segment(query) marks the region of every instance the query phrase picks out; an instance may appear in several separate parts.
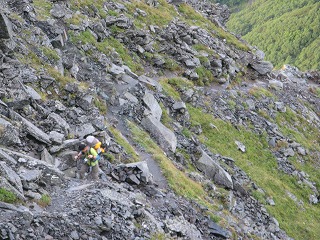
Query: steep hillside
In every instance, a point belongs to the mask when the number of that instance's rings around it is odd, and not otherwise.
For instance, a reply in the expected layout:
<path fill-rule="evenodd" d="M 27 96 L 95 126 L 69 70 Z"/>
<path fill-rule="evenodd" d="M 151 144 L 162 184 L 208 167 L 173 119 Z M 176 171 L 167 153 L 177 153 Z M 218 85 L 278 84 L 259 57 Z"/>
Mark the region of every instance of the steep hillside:
<path fill-rule="evenodd" d="M 278 68 L 285 64 L 291 64 L 296 66 L 303 70 L 320 69 L 319 38 L 320 32 L 319 28 L 320 20 L 320 5 L 319 1 L 313 0 L 309 1 L 305 0 L 293 1 L 268 1 L 258 0 L 248 4 L 241 11 L 233 14 L 230 19 L 227 25 L 231 31 L 241 35 L 251 44 L 256 46 L 266 53 L 266 59 L 270 60 Z"/>
<path fill-rule="evenodd" d="M 301 72 L 295 67 L 287 65 L 279 71 L 273 71 L 273 65 L 264 59 L 264 53 L 246 43 L 226 30 L 224 25 L 231 12 L 224 6 L 203 1 L 121 1 L 87 0 L 65 1 L 33 0 L 10 0 L 0 2 L 0 239 L 195 239 L 316 239 L 320 234 L 319 188 L 320 184 L 320 72 Z M 79 145 L 89 135 L 94 135 L 107 145 L 107 152 L 100 161 L 99 181 L 91 181 L 90 174 L 84 179 L 79 179 L 79 169 L 84 162 L 74 160 Z"/>

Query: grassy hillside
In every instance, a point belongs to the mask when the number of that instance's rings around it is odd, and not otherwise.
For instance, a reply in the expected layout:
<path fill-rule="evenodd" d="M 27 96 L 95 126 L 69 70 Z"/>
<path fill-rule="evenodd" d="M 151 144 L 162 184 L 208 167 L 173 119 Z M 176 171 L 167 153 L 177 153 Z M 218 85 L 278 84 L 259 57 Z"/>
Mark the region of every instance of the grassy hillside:
<path fill-rule="evenodd" d="M 258 0 L 249 5 L 249 4 L 241 11 L 232 15 L 227 25 L 230 30 L 243 36 L 250 44 L 255 45 L 266 53 L 266 58 L 272 62 L 276 67 L 280 67 L 284 64 L 291 64 L 296 66 L 303 70 L 316 69 L 320 69 L 320 49 L 319 40 L 320 30 L 319 26 L 320 22 L 320 2 L 316 0 L 298 0 L 294 1 L 288 0 L 280 1 L 262 0 Z"/>

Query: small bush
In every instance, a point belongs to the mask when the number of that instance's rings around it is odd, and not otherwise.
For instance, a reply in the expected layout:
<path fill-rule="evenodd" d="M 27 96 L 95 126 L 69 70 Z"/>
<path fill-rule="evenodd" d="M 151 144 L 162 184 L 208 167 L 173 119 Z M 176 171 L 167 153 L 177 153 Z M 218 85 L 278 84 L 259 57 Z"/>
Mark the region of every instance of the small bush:
<path fill-rule="evenodd" d="M 274 96 L 271 92 L 266 89 L 262 87 L 259 87 L 255 86 L 253 87 L 249 90 L 249 94 L 250 94 L 259 99 L 266 97 L 269 97 L 274 98 Z"/>
<path fill-rule="evenodd" d="M 49 205 L 50 205 L 51 201 L 51 197 L 47 194 L 43 194 L 39 200 L 38 199 L 38 204 L 43 207 L 45 207 Z"/>
<path fill-rule="evenodd" d="M 8 203 L 13 203 L 17 202 L 17 197 L 13 193 L 9 191 L 4 188 L 0 188 L 0 201 Z"/>

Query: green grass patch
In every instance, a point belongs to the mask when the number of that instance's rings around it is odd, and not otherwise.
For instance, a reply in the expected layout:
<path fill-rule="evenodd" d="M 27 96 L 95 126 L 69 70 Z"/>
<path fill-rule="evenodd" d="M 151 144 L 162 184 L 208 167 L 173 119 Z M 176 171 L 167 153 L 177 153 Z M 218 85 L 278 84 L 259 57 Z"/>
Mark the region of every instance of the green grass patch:
<path fill-rule="evenodd" d="M 166 108 L 165 107 L 161 101 L 159 104 L 162 110 L 161 121 L 167 128 L 173 130 L 171 124 L 173 122 L 168 113 Z"/>
<path fill-rule="evenodd" d="M 64 87 L 66 84 L 70 83 L 74 83 L 76 80 L 74 78 L 67 76 L 63 76 L 59 71 L 54 68 L 50 66 L 47 66 L 47 70 L 50 75 L 60 84 L 60 88 Z"/>
<path fill-rule="evenodd" d="M 250 89 L 249 89 L 248 93 L 251 95 L 252 95 L 258 99 L 260 99 L 266 97 L 275 98 L 275 97 L 271 92 L 266 89 L 262 87 L 255 86 Z"/>
<path fill-rule="evenodd" d="M 94 16 L 98 14 L 101 18 L 105 18 L 107 16 L 107 12 L 104 9 L 104 0 L 73 0 L 72 3 L 71 9 L 78 12 L 79 8 L 86 11 L 89 14 Z"/>
<path fill-rule="evenodd" d="M 87 30 L 77 34 L 76 34 L 72 31 L 69 32 L 70 37 L 70 41 L 76 44 L 90 44 L 94 46 L 97 50 L 107 55 L 111 55 L 113 51 L 116 51 L 119 55 L 124 63 L 134 72 L 140 72 L 143 70 L 143 66 L 138 62 L 140 62 L 140 58 L 135 54 L 130 54 L 129 50 L 121 43 L 116 39 L 112 37 L 107 38 L 105 39 L 101 42 L 97 42 L 97 41 L 91 32 L 91 31 Z M 87 53 L 90 55 L 91 53 L 92 52 Z"/>
<path fill-rule="evenodd" d="M 193 47 L 196 51 L 200 52 L 201 51 L 207 52 L 209 54 L 214 54 L 214 50 L 211 49 L 207 46 L 203 44 L 197 43 L 199 44 L 194 44 Z"/>
<path fill-rule="evenodd" d="M 160 80 L 161 87 L 162 85 L 163 90 L 167 96 L 171 96 L 174 99 L 179 101 L 180 100 L 180 95 L 170 83 L 169 85 L 169 79 L 165 78 L 163 79 Z"/>
<path fill-rule="evenodd" d="M 54 62 L 58 61 L 60 58 L 58 54 L 55 50 L 48 47 L 45 47 L 44 46 L 40 47 L 41 50 L 46 57 L 50 60 Z"/>
<path fill-rule="evenodd" d="M 93 102 L 95 106 L 99 109 L 99 112 L 103 115 L 105 115 L 107 112 L 107 105 L 105 101 L 98 97 L 95 97 Z"/>
<path fill-rule="evenodd" d="M 276 117 L 276 121 L 282 133 L 292 138 L 306 148 L 310 150 L 320 151 L 320 130 L 306 119 L 292 110 L 288 106 L 286 112 L 283 113 L 279 111 Z"/>
<path fill-rule="evenodd" d="M 203 16 L 194 9 L 189 5 L 184 3 L 185 4 L 180 4 L 178 9 L 183 16 L 185 21 L 189 24 L 191 25 L 195 25 L 199 26 L 204 29 L 205 29 L 215 37 L 219 37 L 226 40 L 228 44 L 234 45 L 237 48 L 244 51 L 248 51 L 250 50 L 248 46 L 242 42 L 233 35 L 232 34 L 225 31 L 221 28 L 217 26 L 212 22 L 208 19 Z"/>
<path fill-rule="evenodd" d="M 122 135 L 120 131 L 113 127 L 109 127 L 111 128 L 108 128 L 113 135 L 117 143 L 123 147 L 126 153 L 130 155 L 131 157 L 129 160 L 129 162 L 136 162 L 141 161 L 140 157 L 139 156 L 131 145 L 126 138 Z"/>
<path fill-rule="evenodd" d="M 206 200 L 207 195 L 205 191 L 200 184 L 192 180 L 186 176 L 184 172 L 182 172 L 176 168 L 174 164 L 167 158 L 163 151 L 151 138 L 147 133 L 134 124 L 128 121 L 128 125 L 131 132 L 134 140 L 140 145 L 149 153 L 150 153 L 159 164 L 160 168 L 162 169 L 163 173 L 167 180 L 170 187 L 179 195 L 186 197 L 186 198 L 195 200 L 200 203 L 204 205 L 210 205 Z"/>
<path fill-rule="evenodd" d="M 51 204 L 51 197 L 47 194 L 43 194 L 39 200 L 37 202 L 41 207 L 45 207 Z"/>
<path fill-rule="evenodd" d="M 69 25 L 73 24 L 71 25 L 80 25 L 83 21 L 83 20 L 87 18 L 86 16 L 78 12 L 77 12 L 73 14 L 71 18 L 67 19 L 66 21 Z"/>
<path fill-rule="evenodd" d="M 52 2 L 51 2 L 47 0 L 33 0 L 33 6 L 35 11 L 37 15 L 37 19 L 40 20 L 47 20 L 50 16 L 50 11 L 52 8 L 53 7 Z"/>
<path fill-rule="evenodd" d="M 173 18 L 177 16 L 177 12 L 175 10 L 173 5 L 169 4 L 164 0 L 160 0 L 158 1 L 159 5 L 155 8 L 155 7 L 150 6 L 143 1 L 137 1 L 135 0 L 125 6 L 127 7 L 130 16 L 133 16 L 136 11 L 137 8 L 142 10 L 146 12 L 147 16 L 143 16 L 139 15 L 135 18 L 134 23 L 137 28 L 144 28 L 145 26 L 154 25 L 162 27 L 163 26 L 167 25 Z"/>
<path fill-rule="evenodd" d="M 289 235 L 299 239 L 317 239 L 314 237 L 320 235 L 319 221 L 320 219 L 320 209 L 315 205 L 309 204 L 308 198 L 311 191 L 310 187 L 300 183 L 296 177 L 290 176 L 278 170 L 277 161 L 268 148 L 267 137 L 265 133 L 258 135 L 250 130 L 240 126 L 236 128 L 229 123 L 223 121 L 201 111 L 202 110 L 188 105 L 192 125 L 199 124 L 202 126 L 203 134 L 199 136 L 200 141 L 206 145 L 213 153 L 217 153 L 235 159 L 236 165 L 246 172 L 249 177 L 260 187 L 265 191 L 266 195 L 272 197 L 275 202 L 276 206 L 266 206 L 268 210 L 280 223 L 280 227 L 286 231 Z M 235 143 L 236 140 L 242 142 L 246 147 L 246 153 L 240 152 Z M 288 192 L 294 194 L 298 200 L 304 202 L 302 207 L 288 196 Z M 256 192 L 252 193 L 259 201 L 264 201 L 264 196 L 260 195 Z M 210 123 L 214 124 L 217 128 L 212 130 Z"/>
<path fill-rule="evenodd" d="M 197 67 L 195 70 L 199 77 L 200 78 L 196 81 L 197 85 L 203 86 L 205 85 L 207 86 L 214 81 L 214 77 L 211 71 L 207 69 L 203 66 L 199 66 L 201 67 Z"/>
<path fill-rule="evenodd" d="M 18 200 L 15 194 L 9 191 L 4 188 L 0 188 L 0 201 L 3 202 L 10 203 L 14 203 L 18 201 Z"/>
<path fill-rule="evenodd" d="M 165 62 L 164 66 L 166 70 L 167 69 L 171 71 L 181 71 L 182 69 L 180 65 L 173 59 L 167 56 L 164 57 Z"/>

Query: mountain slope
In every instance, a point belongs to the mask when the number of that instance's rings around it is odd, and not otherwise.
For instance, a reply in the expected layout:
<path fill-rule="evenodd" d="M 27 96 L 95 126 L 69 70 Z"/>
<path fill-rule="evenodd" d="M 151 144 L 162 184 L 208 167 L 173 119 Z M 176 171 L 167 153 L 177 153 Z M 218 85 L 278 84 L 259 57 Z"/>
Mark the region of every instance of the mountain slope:
<path fill-rule="evenodd" d="M 251 4 L 247 4 L 245 8 L 239 12 L 232 15 L 227 25 L 230 30 L 242 35 L 244 39 L 261 49 L 266 53 L 266 58 L 274 63 L 278 68 L 285 64 L 291 64 L 301 68 L 302 70 L 315 69 L 319 69 L 319 51 L 317 43 L 319 40 L 320 31 L 318 27 L 320 23 L 320 3 L 317 1 L 302 1 L 283 1 L 279 2 L 269 1 L 255 1 Z"/>
<path fill-rule="evenodd" d="M 301 72 L 294 67 L 288 66 L 274 72 L 272 64 L 263 59 L 264 54 L 227 31 L 223 24 L 229 16 L 229 10 L 222 6 L 200 1 L 184 3 L 180 1 L 91 1 L 8 0 L 0 3 L 0 51 L 0 238 L 5 239 L 256 239 L 316 239 L 320 234 L 319 222 L 320 150 L 320 77 L 318 72 Z M 108 144 L 107 153 L 100 163 L 101 171 L 98 182 L 77 178 L 80 162 L 73 161 L 79 145 L 87 135 L 93 135 Z"/>

